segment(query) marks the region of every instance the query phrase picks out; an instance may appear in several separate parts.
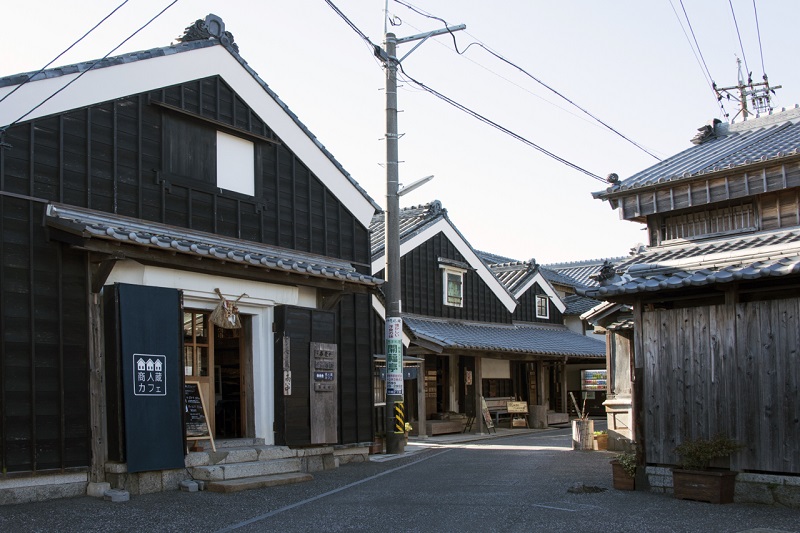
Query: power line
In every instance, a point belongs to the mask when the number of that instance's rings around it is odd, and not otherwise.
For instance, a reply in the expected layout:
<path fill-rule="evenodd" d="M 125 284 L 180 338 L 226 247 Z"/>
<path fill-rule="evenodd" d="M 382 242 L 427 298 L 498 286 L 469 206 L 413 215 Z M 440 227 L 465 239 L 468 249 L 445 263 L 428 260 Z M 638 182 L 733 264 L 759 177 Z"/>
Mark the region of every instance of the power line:
<path fill-rule="evenodd" d="M 454 107 L 472 116 L 482 122 L 490 126 L 535 149 L 557 161 L 589 176 L 605 184 L 606 180 L 599 176 L 561 157 L 505 127 L 491 120 L 477 112 L 431 88 L 423 83 L 418 81 L 406 73 L 401 64 L 397 63 L 405 78 L 417 85 L 427 92 L 433 95 Z"/>
<path fill-rule="evenodd" d="M 732 0 L 729 0 L 729 3 L 739 43 L 746 69 L 748 78 L 748 83 L 752 82 L 752 74 L 750 70 L 746 59 L 746 55 L 744 50 L 740 32 L 739 30 L 738 23 L 732 3 Z"/>
<path fill-rule="evenodd" d="M 728 113 L 726 112 L 722 103 L 716 90 L 716 85 L 706 63 L 701 50 L 689 18 L 682 0 L 680 0 L 681 7 L 687 24 L 691 32 L 694 43 L 692 47 L 692 40 L 690 40 L 682 21 L 672 1 L 673 0 L 669 0 L 674 13 L 696 59 L 705 79 L 711 90 L 715 100 L 723 116 L 727 117 Z"/>
<path fill-rule="evenodd" d="M 1 103 L 24 85 L 40 74 L 56 61 L 69 51 L 102 24 L 128 2 L 130 0 L 125 0 L 77 40 L 40 69 L 36 72 L 28 76 L 27 79 L 18 85 L 11 91 L 5 95 L 0 100 Z"/>
<path fill-rule="evenodd" d="M 23 115 L 4 128 L 0 129 L 0 133 L 4 133 L 9 128 L 21 121 L 36 110 L 79 79 L 85 74 L 90 71 L 98 64 L 110 56 L 114 52 L 154 21 L 180 0 L 174 0 L 142 26 L 135 31 L 101 58 L 97 60 L 91 65 L 66 84 L 46 98 Z"/>
<path fill-rule="evenodd" d="M 493 56 L 516 69 L 554 94 L 579 110 L 612 132 L 631 144 L 661 162 L 661 159 L 602 120 L 572 100 L 533 75 L 523 68 L 494 51 L 478 40 L 469 44 L 463 51 L 459 51 L 455 35 L 450 32 L 454 42 L 454 47 L 457 54 L 464 55 L 473 45 L 477 45 Z M 447 28 L 448 24 L 444 19 L 424 12 L 400 0 L 394 0 L 398 3 L 421 15 L 442 22 Z"/>
<path fill-rule="evenodd" d="M 409 76 L 398 61 L 398 66 L 403 75 L 410 81 L 429 93 L 462 111 L 535 149 L 561 163 L 587 175 L 605 184 L 606 180 L 595 174 L 590 172 L 575 164 L 549 151 L 518 134 L 504 127 L 435 90 Z M 366 35 L 359 29 L 335 6 L 331 0 L 325 0 L 328 5 L 364 40 L 375 47 L 375 53 L 380 52 L 379 47 L 373 45 Z M 436 17 L 430 16 L 444 23 L 445 27 L 449 26 L 443 20 Z M 404 5 L 404 2 L 398 2 Z"/>
<path fill-rule="evenodd" d="M 762 67 L 762 74 L 765 80 L 766 78 L 766 72 L 764 62 L 763 50 L 760 32 L 760 28 L 755 0 L 753 0 L 753 4 L 757 33 L 759 48 L 760 55 Z"/>

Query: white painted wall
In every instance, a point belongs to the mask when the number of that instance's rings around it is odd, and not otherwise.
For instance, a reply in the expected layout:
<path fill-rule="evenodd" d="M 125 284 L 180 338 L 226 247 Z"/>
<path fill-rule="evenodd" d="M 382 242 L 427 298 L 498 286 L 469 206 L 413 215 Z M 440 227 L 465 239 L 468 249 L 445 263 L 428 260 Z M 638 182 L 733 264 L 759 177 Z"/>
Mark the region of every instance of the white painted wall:
<path fill-rule="evenodd" d="M 482 379 L 511 379 L 510 365 L 510 361 L 506 360 L 493 359 L 484 357 L 482 360 Z"/>

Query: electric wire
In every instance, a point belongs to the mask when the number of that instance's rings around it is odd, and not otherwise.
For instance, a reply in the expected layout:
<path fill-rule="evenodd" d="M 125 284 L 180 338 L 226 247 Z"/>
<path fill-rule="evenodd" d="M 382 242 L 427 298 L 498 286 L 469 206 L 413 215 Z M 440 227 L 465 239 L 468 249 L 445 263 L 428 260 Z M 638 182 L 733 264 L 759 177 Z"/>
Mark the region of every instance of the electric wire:
<path fill-rule="evenodd" d="M 748 84 L 752 83 L 751 74 L 746 57 L 742 41 L 741 35 L 739 30 L 738 23 L 732 3 L 732 0 L 729 0 L 729 3 L 739 43 L 746 69 L 748 78 Z"/>
<path fill-rule="evenodd" d="M 427 92 L 465 113 L 513 138 L 555 160 L 586 175 L 606 184 L 606 180 L 598 175 L 593 173 L 562 157 L 561 157 L 511 130 L 495 122 L 462 104 L 452 99 L 408 75 L 403 68 L 401 63 L 397 63 L 400 70 L 405 78 L 417 85 Z"/>
<path fill-rule="evenodd" d="M 454 107 L 472 116 L 482 122 L 493 127 L 565 165 L 589 176 L 605 184 L 606 180 L 599 176 L 547 150 L 533 142 L 487 118 L 473 110 L 463 105 L 409 76 L 403 69 L 402 64 L 395 59 L 400 70 L 404 77 L 427 92 L 444 101 Z M 331 0 L 325 0 L 328 5 L 365 41 L 372 44 L 368 37 L 359 29 L 335 6 Z"/>
<path fill-rule="evenodd" d="M 756 0 L 753 0 L 753 4 L 755 19 L 759 49 L 761 61 L 763 78 L 766 80 L 767 79 L 765 66 L 764 63 L 763 49 L 762 44 L 760 31 L 760 27 L 758 18 L 758 14 L 756 6 Z"/>
<path fill-rule="evenodd" d="M 456 53 L 463 56 L 473 45 L 477 45 L 496 58 L 516 69 L 554 94 L 579 110 L 612 132 L 631 144 L 649 155 L 659 161 L 663 160 L 649 151 L 641 145 L 626 136 L 563 94 L 536 77 L 523 68 L 494 51 L 478 40 L 469 44 L 463 51 L 459 51 L 455 34 L 448 30 L 453 40 Z M 423 16 L 439 21 L 447 28 L 449 26 L 445 20 L 439 17 L 424 12 L 401 0 L 393 0 L 396 2 Z"/>
<path fill-rule="evenodd" d="M 671 6 L 692 50 L 699 65 L 701 65 L 701 69 L 716 102 L 723 116 L 727 117 L 728 115 L 722 103 L 716 90 L 716 87 L 701 50 L 694 31 L 682 0 L 679 0 L 686 22 L 689 28 L 694 42 L 694 46 L 692 46 L 692 42 L 687 34 L 680 17 L 672 1 L 673 0 L 669 0 Z"/>
<path fill-rule="evenodd" d="M 373 43 L 368 36 L 361 31 L 334 3 L 330 0 L 325 0 L 326 4 L 366 43 L 375 58 L 379 58 L 381 50 L 379 46 Z"/>
<path fill-rule="evenodd" d="M 24 119 L 40 107 L 53 98 L 83 76 L 85 74 L 90 71 L 98 64 L 107 58 L 113 53 L 154 21 L 180 0 L 174 0 L 142 26 L 135 31 L 101 58 L 97 60 L 75 77 L 20 117 L 8 125 L 0 129 L 0 133 L 4 132 Z"/>
<path fill-rule="evenodd" d="M 126 4 L 130 0 L 125 0 L 102 19 L 67 48 L 50 61 L 40 69 L 34 73 L 30 74 L 25 80 L 0 99 L 0 103 L 1 103 L 24 85 L 40 74 L 56 61 L 78 44 L 86 37 L 96 29 Z"/>

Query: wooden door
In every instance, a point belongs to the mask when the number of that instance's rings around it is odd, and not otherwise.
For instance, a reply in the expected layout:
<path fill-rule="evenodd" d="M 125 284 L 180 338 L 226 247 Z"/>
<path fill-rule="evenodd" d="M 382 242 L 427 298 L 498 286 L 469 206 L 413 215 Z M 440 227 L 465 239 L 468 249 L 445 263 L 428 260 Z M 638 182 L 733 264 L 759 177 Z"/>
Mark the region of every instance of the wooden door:
<path fill-rule="evenodd" d="M 216 427 L 215 416 L 216 395 L 215 391 L 214 340 L 213 324 L 209 321 L 210 312 L 206 311 L 185 310 L 183 323 L 184 331 L 184 375 L 194 377 L 200 384 L 204 397 L 207 403 L 209 429 L 213 436 Z"/>

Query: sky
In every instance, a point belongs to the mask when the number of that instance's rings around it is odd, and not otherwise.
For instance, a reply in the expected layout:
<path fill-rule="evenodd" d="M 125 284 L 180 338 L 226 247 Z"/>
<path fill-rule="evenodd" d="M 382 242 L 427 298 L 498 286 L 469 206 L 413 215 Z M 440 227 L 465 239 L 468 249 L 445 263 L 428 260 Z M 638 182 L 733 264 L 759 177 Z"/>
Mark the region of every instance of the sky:
<path fill-rule="evenodd" d="M 474 118 L 420 88 L 402 74 L 398 92 L 400 181 L 404 185 L 433 174 L 434 179 L 400 199 L 402 208 L 440 200 L 451 220 L 475 249 L 544 264 L 624 256 L 647 237 L 642 224 L 620 220 L 618 211 L 590 195 L 608 185 L 538 151 L 535 145 L 602 179 L 614 172 L 623 180 L 665 158 L 688 148 L 696 130 L 715 118 L 725 119 L 710 87 L 710 78 L 721 88 L 737 84 L 737 58 L 742 59 L 758 82 L 766 71 L 771 85 L 780 85 L 772 105 L 778 109 L 800 103 L 800 70 L 795 68 L 800 44 L 796 37 L 797 4 L 792 0 L 574 0 L 557 2 L 538 0 L 388 0 L 389 30 L 401 38 L 439 29 L 445 25 L 406 6 L 467 29 L 428 39 L 412 52 L 415 42 L 398 46 L 405 74 L 528 141 L 523 142 Z M 385 205 L 385 75 L 366 42 L 323 0 L 179 0 L 111 55 L 170 45 L 191 23 L 211 13 L 221 16 L 245 60 L 278 95 L 378 204 Z M 4 46 L 0 54 L 0 76 L 38 70 L 62 52 L 123 1 L 28 0 L 4 6 Z M 128 0 L 117 12 L 52 65 L 64 65 L 103 57 L 172 2 L 168 0 Z M 332 0 L 373 44 L 383 44 L 387 0 Z M 536 78 L 618 132 L 613 132 L 532 78 Z M 472 43 L 481 43 L 509 62 L 502 61 Z M 723 103 L 732 118 L 738 109 L 734 102 Z"/>

